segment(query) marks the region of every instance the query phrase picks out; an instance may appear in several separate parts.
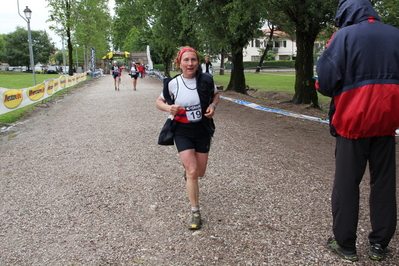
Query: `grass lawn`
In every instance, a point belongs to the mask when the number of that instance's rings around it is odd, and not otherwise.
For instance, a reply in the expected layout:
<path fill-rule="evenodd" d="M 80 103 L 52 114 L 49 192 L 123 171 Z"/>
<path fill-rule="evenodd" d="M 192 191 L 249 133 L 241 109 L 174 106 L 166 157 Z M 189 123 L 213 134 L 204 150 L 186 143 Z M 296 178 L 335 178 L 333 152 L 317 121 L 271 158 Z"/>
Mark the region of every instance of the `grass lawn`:
<path fill-rule="evenodd" d="M 285 92 L 294 95 L 295 93 L 294 84 L 295 86 L 295 72 L 270 72 L 254 73 L 250 73 L 246 72 L 245 74 L 246 84 L 251 88 L 256 89 L 259 91 L 276 91 Z M 219 73 L 215 73 L 214 78 L 215 84 L 218 86 L 223 86 L 224 89 L 226 89 L 230 81 L 231 73 L 227 72 L 223 75 L 219 75 Z M 318 95 L 319 102 L 323 103 L 330 102 L 330 98 L 319 94 Z M 174 72 L 170 74 L 173 77 L 178 72 Z"/>
<path fill-rule="evenodd" d="M 17 72 L 11 71 L 0 71 L 0 87 L 6 88 L 9 89 L 21 89 L 30 87 L 34 86 L 33 75 L 34 74 L 28 73 Z M 57 78 L 61 76 L 61 74 L 36 74 L 36 83 L 39 84 L 43 82 L 44 80 L 49 79 Z"/>
<path fill-rule="evenodd" d="M 255 74 L 257 73 L 250 73 L 246 72 L 245 75 L 246 84 L 251 88 L 256 89 L 262 91 L 281 91 L 286 92 L 290 94 L 294 94 L 295 72 L 270 72 Z M 224 90 L 230 82 L 231 73 L 226 73 L 223 75 L 215 74 L 214 77 L 215 82 L 218 86 L 220 85 L 224 86 Z"/>

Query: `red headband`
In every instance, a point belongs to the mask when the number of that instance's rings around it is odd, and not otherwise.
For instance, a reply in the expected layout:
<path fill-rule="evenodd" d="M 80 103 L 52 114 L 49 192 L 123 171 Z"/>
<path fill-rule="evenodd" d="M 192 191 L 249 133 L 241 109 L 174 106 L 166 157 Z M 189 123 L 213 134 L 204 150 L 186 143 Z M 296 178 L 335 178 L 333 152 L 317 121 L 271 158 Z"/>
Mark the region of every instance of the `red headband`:
<path fill-rule="evenodd" d="M 198 58 L 198 54 L 196 50 L 190 47 L 188 47 L 183 49 L 179 52 L 179 54 L 177 60 L 177 61 L 180 65 L 182 55 L 187 51 L 191 51 L 196 53 L 196 54 Z"/>

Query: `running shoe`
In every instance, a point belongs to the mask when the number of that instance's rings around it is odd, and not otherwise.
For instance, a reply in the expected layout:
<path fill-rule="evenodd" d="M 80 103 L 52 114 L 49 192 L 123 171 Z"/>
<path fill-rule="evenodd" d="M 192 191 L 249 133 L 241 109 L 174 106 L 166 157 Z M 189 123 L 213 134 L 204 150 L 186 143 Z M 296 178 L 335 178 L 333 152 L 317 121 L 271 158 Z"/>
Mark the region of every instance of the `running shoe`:
<path fill-rule="evenodd" d="M 376 243 L 370 243 L 369 258 L 376 261 L 380 261 L 384 259 L 385 258 L 386 248 L 382 248 L 382 247 L 380 244 Z"/>
<path fill-rule="evenodd" d="M 191 216 L 191 220 L 188 227 L 191 230 L 199 230 L 201 227 L 202 222 L 201 221 L 201 217 L 200 212 L 192 212 Z"/>
<path fill-rule="evenodd" d="M 358 254 L 357 256 L 356 251 L 351 251 L 345 250 L 341 247 L 339 245 L 335 239 L 336 238 L 329 238 L 327 242 L 327 249 L 331 251 L 339 256 L 343 259 L 348 260 L 354 262 L 354 261 L 358 261 Z"/>

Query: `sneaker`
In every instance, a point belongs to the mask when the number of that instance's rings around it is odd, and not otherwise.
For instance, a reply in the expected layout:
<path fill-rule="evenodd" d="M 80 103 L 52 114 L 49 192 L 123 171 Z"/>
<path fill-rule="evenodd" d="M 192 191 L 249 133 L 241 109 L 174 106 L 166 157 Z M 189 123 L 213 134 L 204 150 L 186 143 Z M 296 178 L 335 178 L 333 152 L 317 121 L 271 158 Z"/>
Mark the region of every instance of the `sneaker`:
<path fill-rule="evenodd" d="M 385 258 L 386 248 L 382 248 L 382 247 L 380 244 L 376 243 L 370 243 L 369 258 L 376 261 L 380 261 L 384 259 Z"/>
<path fill-rule="evenodd" d="M 358 261 L 358 256 L 356 253 L 356 251 L 349 251 L 345 250 L 339 246 L 335 238 L 329 238 L 327 242 L 327 249 L 331 251 L 336 254 L 342 258 L 346 260 L 353 261 Z"/>
<path fill-rule="evenodd" d="M 191 230 L 197 230 L 201 228 L 201 223 L 202 225 L 200 212 L 192 212 L 191 219 L 191 220 L 188 227 Z"/>

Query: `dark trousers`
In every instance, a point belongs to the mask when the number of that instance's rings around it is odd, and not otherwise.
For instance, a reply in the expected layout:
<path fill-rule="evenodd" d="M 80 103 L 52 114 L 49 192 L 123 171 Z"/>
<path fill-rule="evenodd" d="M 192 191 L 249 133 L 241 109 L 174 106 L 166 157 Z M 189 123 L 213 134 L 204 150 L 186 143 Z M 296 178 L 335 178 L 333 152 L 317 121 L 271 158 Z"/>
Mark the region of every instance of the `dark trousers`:
<path fill-rule="evenodd" d="M 332 195 L 333 233 L 339 245 L 347 250 L 356 250 L 356 234 L 358 221 L 359 205 L 359 185 L 366 169 L 367 161 L 369 162 L 370 180 L 370 187 L 371 191 L 369 196 L 370 216 L 372 230 L 369 236 L 370 243 L 379 243 L 385 248 L 389 243 L 396 230 L 397 218 L 396 195 L 396 173 L 395 150 L 395 136 L 385 136 L 383 137 L 377 137 L 357 139 L 349 139 L 342 137 L 337 137 L 336 144 L 336 169 Z"/>

